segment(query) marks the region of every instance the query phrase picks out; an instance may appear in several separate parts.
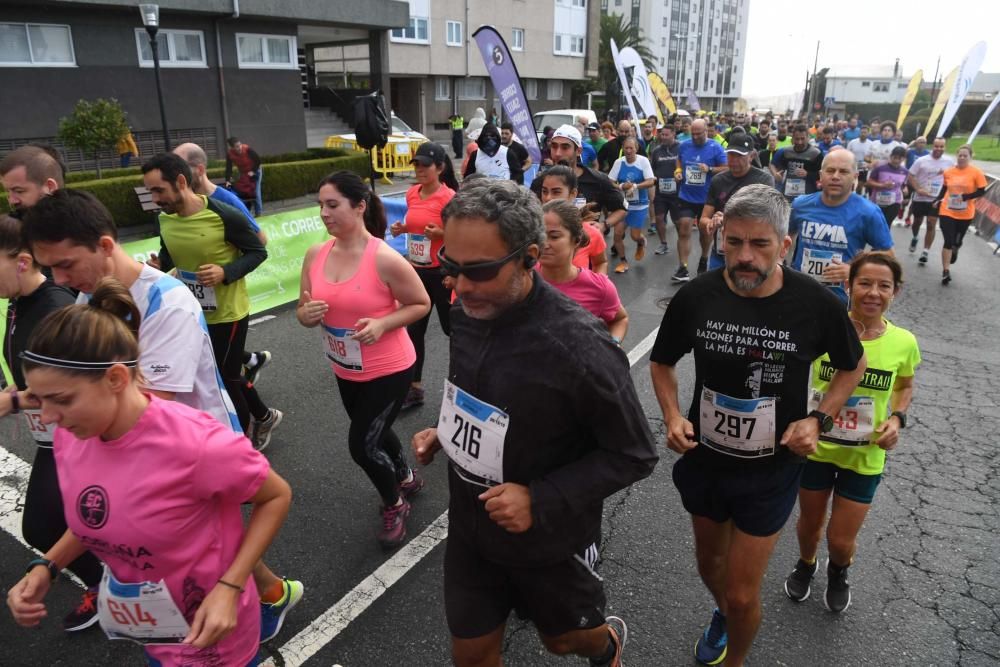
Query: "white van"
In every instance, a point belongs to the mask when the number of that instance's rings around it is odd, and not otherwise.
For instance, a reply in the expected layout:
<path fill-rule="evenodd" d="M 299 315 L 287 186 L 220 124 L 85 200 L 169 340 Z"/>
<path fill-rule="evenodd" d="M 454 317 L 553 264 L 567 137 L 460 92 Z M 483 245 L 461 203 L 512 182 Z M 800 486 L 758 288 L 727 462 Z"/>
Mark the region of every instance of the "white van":
<path fill-rule="evenodd" d="M 583 119 L 584 125 L 597 122 L 596 114 L 591 109 L 555 109 L 546 111 L 538 112 L 533 115 L 533 120 L 536 131 L 541 132 L 547 125 L 557 129 L 560 125 L 568 124 L 572 125 L 577 118 Z"/>

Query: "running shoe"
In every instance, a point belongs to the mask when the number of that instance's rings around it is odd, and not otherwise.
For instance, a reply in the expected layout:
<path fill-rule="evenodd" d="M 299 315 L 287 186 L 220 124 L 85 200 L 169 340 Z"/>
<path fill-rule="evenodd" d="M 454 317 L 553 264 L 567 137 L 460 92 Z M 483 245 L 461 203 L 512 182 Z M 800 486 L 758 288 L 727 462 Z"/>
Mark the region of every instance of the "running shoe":
<path fill-rule="evenodd" d="M 87 589 L 84 593 L 80 602 L 76 608 L 63 618 L 63 629 L 67 632 L 75 632 L 80 631 L 95 625 L 98 621 L 97 607 L 98 587 L 95 586 Z"/>
<path fill-rule="evenodd" d="M 848 567 L 839 568 L 831 564 L 829 560 L 827 562 L 827 574 L 828 582 L 824 597 L 825 606 L 831 611 L 837 613 L 843 612 L 850 606 L 851 600 L 850 586 L 848 582 L 847 573 Z"/>
<path fill-rule="evenodd" d="M 676 272 L 670 277 L 673 282 L 687 282 L 691 280 L 690 274 L 686 266 L 680 266 Z"/>
<path fill-rule="evenodd" d="M 425 393 L 423 388 L 415 387 L 411 385 L 408 390 L 405 398 L 400 407 L 400 410 L 406 410 L 423 405 L 425 398 Z"/>
<path fill-rule="evenodd" d="M 638 244 L 635 254 L 635 261 L 641 261 L 645 257 L 646 251 L 646 240 L 642 238 L 642 242 Z"/>
<path fill-rule="evenodd" d="M 919 265 L 921 266 L 925 266 L 928 262 L 928 253 L 925 249 L 925 251 L 923 251 L 918 261 Z"/>
<path fill-rule="evenodd" d="M 719 609 L 714 609 L 711 624 L 704 631 L 695 646 L 695 657 L 698 662 L 705 665 L 716 665 L 722 663 L 726 658 L 728 638 L 726 627 L 726 619 Z"/>
<path fill-rule="evenodd" d="M 622 274 L 626 273 L 629 269 L 629 264 L 625 261 L 620 261 L 616 266 L 614 270 L 615 274 Z"/>
<path fill-rule="evenodd" d="M 909 251 L 910 253 L 914 253 L 917 247 L 918 243 L 918 237 L 913 237 L 910 242 L 909 247 Z"/>
<path fill-rule="evenodd" d="M 609 616 L 605 618 L 615 650 L 614 655 L 606 665 L 609 667 L 623 667 L 622 654 L 628 640 L 628 630 L 627 625 L 624 620 L 616 616 Z M 600 664 L 606 663 L 597 663 L 591 659 L 591 665 Z"/>
<path fill-rule="evenodd" d="M 272 355 L 270 351 L 265 350 L 254 353 L 257 359 L 257 363 L 252 366 L 248 365 L 244 366 L 244 378 L 251 384 L 256 384 L 259 380 L 262 369 L 271 361 Z"/>
<path fill-rule="evenodd" d="M 942 276 L 941 285 L 947 285 L 952 281 L 951 276 L 949 270 L 944 270 Z"/>
<path fill-rule="evenodd" d="M 418 474 L 416 471 L 411 469 L 410 474 L 412 478 L 410 481 L 403 481 L 399 483 L 398 490 L 399 494 L 407 499 L 416 494 L 424 487 L 425 482 Z"/>
<path fill-rule="evenodd" d="M 610 249 L 610 254 L 613 258 L 618 256 L 618 252 L 616 248 L 612 245 Z"/>
<path fill-rule="evenodd" d="M 800 559 L 799 559 L 790 575 L 786 579 L 784 585 L 784 591 L 789 598 L 797 602 L 802 602 L 809 598 L 811 591 L 811 582 L 819 565 L 814 561 L 811 565 Z"/>
<path fill-rule="evenodd" d="M 669 251 L 669 245 L 666 243 L 661 243 L 658 248 L 654 251 L 656 255 L 666 255 Z"/>
<path fill-rule="evenodd" d="M 271 439 L 273 429 L 280 424 L 283 418 L 283 413 L 279 410 L 273 408 L 269 408 L 269 414 L 267 418 L 263 420 L 251 419 L 250 439 L 255 449 L 259 451 L 263 451 L 268 446 Z"/>
<path fill-rule="evenodd" d="M 405 498 L 401 498 L 401 504 L 391 507 L 382 507 L 382 527 L 378 533 L 377 538 L 382 547 L 388 549 L 395 548 L 401 545 L 406 537 L 406 531 L 405 520 L 410 513 L 411 507 L 409 503 Z"/>
<path fill-rule="evenodd" d="M 955 246 L 952 250 L 952 252 L 950 260 L 950 264 L 954 264 L 956 263 L 960 247 L 961 246 Z"/>
<path fill-rule="evenodd" d="M 703 257 L 699 259 L 697 270 L 697 274 L 699 275 L 707 271 L 707 266 L 708 262 L 707 258 Z"/>
<path fill-rule="evenodd" d="M 304 587 L 301 582 L 284 578 L 282 580 L 284 592 L 283 597 L 273 604 L 261 601 L 261 622 L 260 643 L 264 643 L 272 639 L 279 633 L 286 615 L 289 611 L 297 605 L 304 595 Z"/>
<path fill-rule="evenodd" d="M 647 234 L 652 235 L 657 233 L 657 230 L 655 224 L 654 225 L 650 225 L 647 230 Z"/>

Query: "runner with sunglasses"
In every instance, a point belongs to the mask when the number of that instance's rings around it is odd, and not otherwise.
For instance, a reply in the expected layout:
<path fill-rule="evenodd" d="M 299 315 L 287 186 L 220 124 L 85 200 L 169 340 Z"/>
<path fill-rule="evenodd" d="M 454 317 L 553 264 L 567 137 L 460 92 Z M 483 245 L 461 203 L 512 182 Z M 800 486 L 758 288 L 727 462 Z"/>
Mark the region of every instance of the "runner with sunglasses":
<path fill-rule="evenodd" d="M 406 535 L 405 520 L 411 510 L 407 498 L 421 489 L 424 481 L 410 469 L 392 425 L 410 386 L 416 354 L 405 327 L 428 314 L 431 301 L 414 267 L 384 242 L 386 218 L 382 202 L 354 172 L 338 171 L 321 180 L 319 190 L 320 215 L 332 239 L 309 248 L 303 262 L 297 318 L 304 327 L 321 327 L 324 354 L 331 363 L 350 424 L 348 439 L 352 459 L 365 471 L 383 501 L 380 529 L 376 538 L 385 549 L 401 545 Z"/>
<path fill-rule="evenodd" d="M 621 618 L 604 616 L 605 599 L 602 580 L 595 572 L 604 498 L 651 474 L 658 456 L 630 375 L 625 354 L 613 343 L 606 327 L 538 277 L 534 267 L 545 239 L 540 205 L 530 192 L 508 181 L 490 181 L 465 185 L 444 210 L 445 242 L 438 256 L 444 273 L 454 279 L 459 306 L 453 309 L 449 367 L 438 426 L 416 433 L 412 443 L 419 463 L 428 465 L 439 448 L 448 454 L 450 495 L 448 537 L 445 558 L 445 606 L 456 666 L 500 664 L 505 624 L 512 608 L 532 619 L 551 653 L 589 656 L 592 665 L 619 665 L 628 630 Z"/>

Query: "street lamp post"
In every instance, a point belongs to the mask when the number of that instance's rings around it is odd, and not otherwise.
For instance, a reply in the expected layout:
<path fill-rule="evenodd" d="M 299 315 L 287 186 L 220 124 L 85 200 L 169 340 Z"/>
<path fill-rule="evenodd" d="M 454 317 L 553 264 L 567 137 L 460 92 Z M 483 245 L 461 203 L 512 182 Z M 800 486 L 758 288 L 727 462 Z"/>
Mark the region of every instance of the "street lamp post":
<path fill-rule="evenodd" d="M 143 23 L 149 37 L 149 41 L 153 59 L 154 69 L 164 144 L 164 150 L 168 153 L 171 149 L 162 86 L 157 35 L 159 27 L 159 5 L 148 3 L 141 3 L 139 8 Z"/>

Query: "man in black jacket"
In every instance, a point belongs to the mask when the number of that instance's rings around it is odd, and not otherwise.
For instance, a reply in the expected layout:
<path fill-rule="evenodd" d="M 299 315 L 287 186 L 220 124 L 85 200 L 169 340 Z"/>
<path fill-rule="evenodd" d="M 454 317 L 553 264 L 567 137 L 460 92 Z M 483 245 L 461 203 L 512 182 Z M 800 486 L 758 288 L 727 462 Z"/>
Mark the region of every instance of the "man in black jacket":
<path fill-rule="evenodd" d="M 619 665 L 628 630 L 618 617 L 604 617 L 604 588 L 594 569 L 598 556 L 603 499 L 649 475 L 659 458 L 629 373 L 627 358 L 598 320 L 539 278 L 533 268 L 545 239 L 540 205 L 530 192 L 507 181 L 491 181 L 467 186 L 444 208 L 445 243 L 440 255 L 442 270 L 453 278 L 459 303 L 453 310 L 450 363 L 438 425 L 413 436 L 416 459 L 426 466 L 440 448 L 450 457 L 449 536 L 445 558 L 445 602 L 456 665 L 499 664 L 505 622 L 512 608 L 532 619 L 550 652 L 590 657 L 592 665 Z"/>

